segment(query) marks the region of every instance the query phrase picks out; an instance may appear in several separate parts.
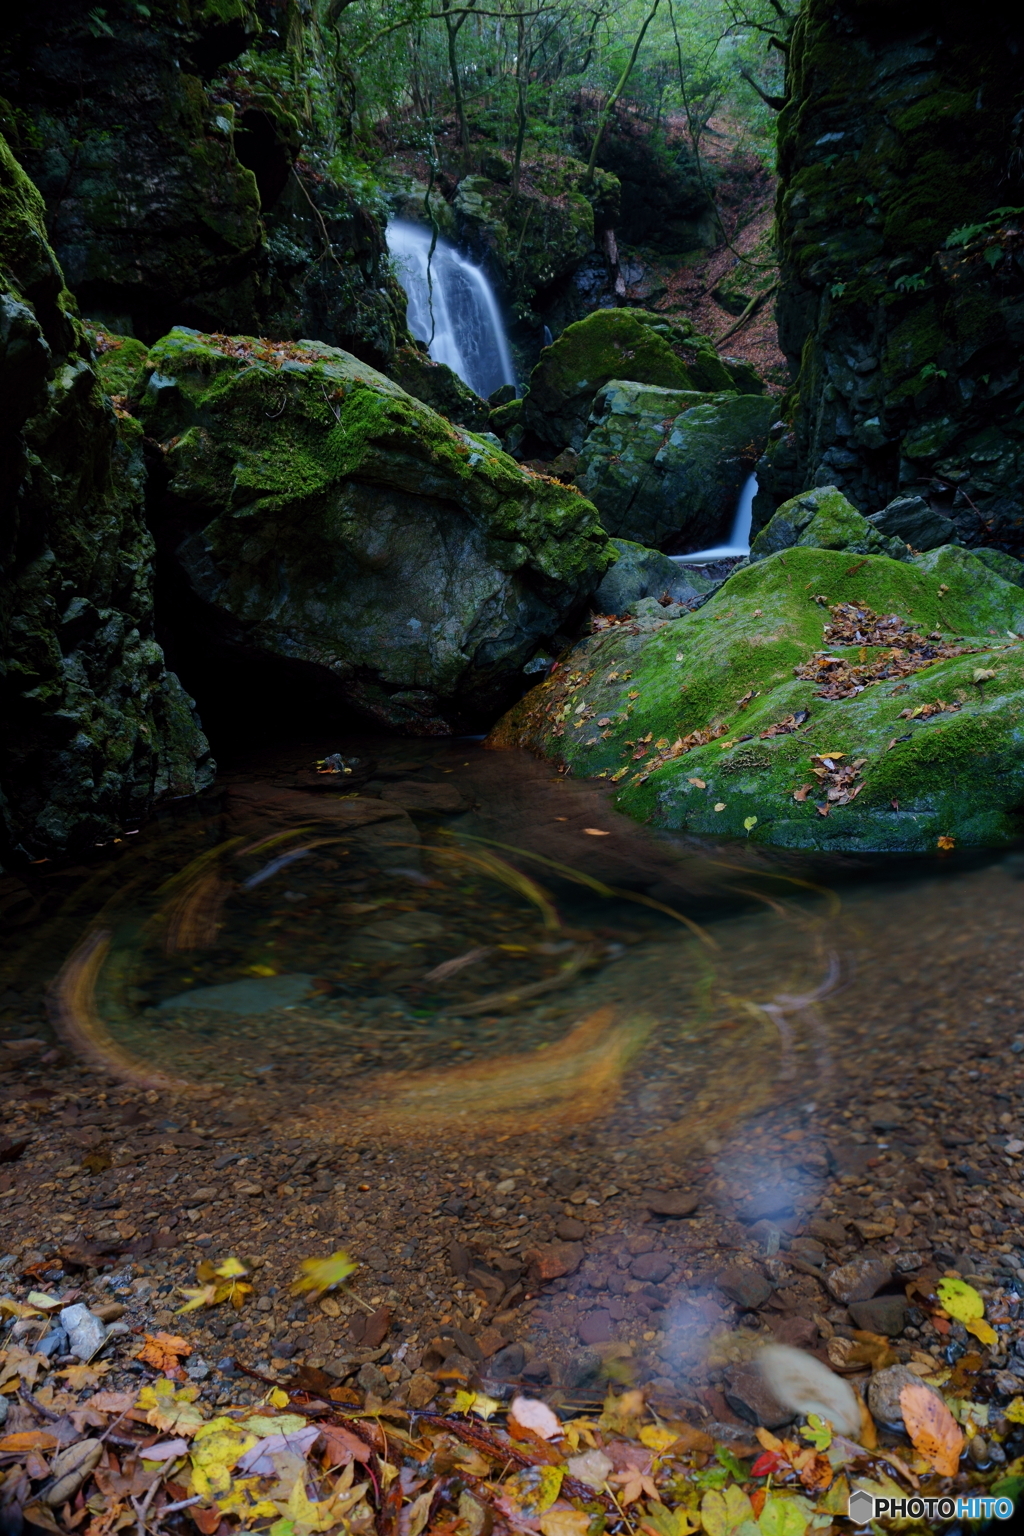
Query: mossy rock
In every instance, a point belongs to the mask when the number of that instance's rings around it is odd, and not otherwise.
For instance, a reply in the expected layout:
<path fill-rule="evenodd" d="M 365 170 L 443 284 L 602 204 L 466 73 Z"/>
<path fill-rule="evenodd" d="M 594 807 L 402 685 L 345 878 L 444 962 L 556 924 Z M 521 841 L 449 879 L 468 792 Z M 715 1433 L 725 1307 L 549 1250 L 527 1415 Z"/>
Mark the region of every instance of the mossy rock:
<path fill-rule="evenodd" d="M 708 340 L 681 326 L 674 326 L 645 311 L 623 308 L 598 310 L 566 328 L 553 344 L 545 348 L 531 375 L 528 391 L 524 399 L 523 422 L 553 454 L 568 446 L 579 452 L 587 432 L 592 403 L 598 390 L 614 379 L 627 379 L 640 383 L 687 391 L 732 391 L 733 380 Z"/>
<path fill-rule="evenodd" d="M 176 561 L 212 636 L 211 669 L 228 654 L 244 658 L 250 677 L 272 661 L 315 676 L 325 704 L 340 701 L 392 726 L 432 735 L 485 720 L 517 693 L 521 668 L 540 642 L 557 632 L 615 557 L 593 508 L 577 490 L 524 469 L 482 437 L 453 425 L 384 376 L 341 350 L 310 342 L 277 345 L 256 339 L 210 337 L 180 327 L 154 346 L 138 410 L 149 434 L 167 442 L 166 536 L 182 526 L 195 530 L 176 548 Z"/>
<path fill-rule="evenodd" d="M 435 361 L 415 347 L 405 346 L 397 349 L 387 374 L 408 393 L 451 421 L 477 431 L 487 431 L 490 424 L 490 407 L 449 366 Z"/>
<path fill-rule="evenodd" d="M 669 551 L 686 552 L 725 542 L 728 538 L 739 492 L 764 446 L 775 408 L 773 400 L 762 396 L 727 393 L 710 395 L 614 380 L 598 391 L 577 470 L 576 485 L 595 503 L 608 533 Z"/>
<path fill-rule="evenodd" d="M 832 485 L 806 492 L 785 502 L 753 540 L 749 559 L 755 563 L 781 551 L 797 546 L 846 551 L 852 554 L 870 554 L 885 555 L 895 560 L 909 559 L 911 552 L 904 540 L 889 537 L 882 533 L 866 518 Z"/>
<path fill-rule="evenodd" d="M 600 614 L 626 615 L 636 613 L 638 604 L 649 598 L 674 604 L 694 605 L 705 598 L 721 584 L 696 568 L 676 563 L 658 550 L 624 539 L 614 538 L 610 541 L 617 555 L 616 562 L 605 574 L 593 595 L 594 606 Z"/>
<path fill-rule="evenodd" d="M 511 303 L 529 306 L 537 295 L 570 276 L 593 250 L 596 213 L 606 225 L 615 222 L 620 188 L 616 177 L 600 169 L 588 183 L 585 163 L 570 157 L 541 153 L 524 156 L 518 192 L 513 192 L 511 159 L 492 148 L 479 154 L 481 173 L 466 175 L 460 182 L 452 205 L 461 245 L 489 270 Z"/>
<path fill-rule="evenodd" d="M 154 637 L 153 544 L 143 511 L 144 468 L 138 424 L 118 420 L 97 376 L 94 353 L 46 238 L 42 199 L 0 137 L 0 307 L 4 343 L 0 350 L 0 453 L 17 535 L 0 570 L 0 623 L 4 661 L 3 729 L 0 733 L 0 865 L 88 850 L 138 824 L 160 800 L 191 795 L 213 779 L 208 747 L 188 698 Z M 132 343 L 113 353 L 131 358 Z"/>
<path fill-rule="evenodd" d="M 96 371 L 104 392 L 110 396 L 127 397 L 147 361 L 149 348 L 135 337 L 115 334 L 86 321 L 85 330 L 96 357 Z"/>
<path fill-rule="evenodd" d="M 565 765 L 573 774 L 617 782 L 619 809 L 645 823 L 710 836 L 730 836 L 788 848 L 843 851 L 935 851 L 941 836 L 961 847 L 1003 846 L 1024 832 L 1024 643 L 1024 594 L 964 549 L 949 545 L 909 562 L 869 554 L 851 565 L 848 552 L 798 546 L 737 570 L 701 609 L 653 627 L 623 625 L 595 635 L 578 646 L 546 682 L 530 692 L 496 727 L 490 745 L 527 747 Z M 823 624 L 837 604 L 852 604 L 910 622 L 925 637 L 937 632 L 963 649 L 908 676 L 870 683 L 852 697 L 832 701 L 819 696 L 817 682 L 794 675 L 823 647 Z M 814 770 L 821 754 L 858 768 L 863 788 L 848 804 L 828 806 Z M 891 647 L 836 647 L 834 654 L 854 664 L 889 660 Z M 714 738 L 672 758 L 671 745 L 698 731 Z M 767 738 L 763 733 L 789 719 L 794 728 Z"/>

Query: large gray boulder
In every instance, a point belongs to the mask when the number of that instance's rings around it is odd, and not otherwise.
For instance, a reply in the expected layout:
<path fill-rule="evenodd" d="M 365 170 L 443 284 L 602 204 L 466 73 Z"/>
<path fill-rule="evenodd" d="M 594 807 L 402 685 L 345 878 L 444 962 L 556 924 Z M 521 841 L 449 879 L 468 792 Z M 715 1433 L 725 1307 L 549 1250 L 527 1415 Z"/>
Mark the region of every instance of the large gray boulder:
<path fill-rule="evenodd" d="M 596 395 L 575 481 L 598 509 L 605 529 L 615 536 L 672 551 L 686 552 L 726 541 L 741 487 L 763 445 L 775 410 L 770 397 L 671 389 L 615 379 L 606 384 Z"/>
<path fill-rule="evenodd" d="M 630 541 L 614 538 L 610 541 L 618 556 L 593 593 L 593 601 L 599 613 L 619 615 L 635 612 L 638 603 L 647 598 L 660 599 L 668 598 L 671 603 L 692 606 L 717 588 L 721 582 L 690 566 L 677 563 L 659 551 Z"/>
<path fill-rule="evenodd" d="M 310 689 L 320 718 L 339 704 L 412 733 L 439 734 L 483 722 L 520 690 L 523 664 L 582 604 L 614 557 L 594 509 L 577 490 L 524 469 L 488 441 L 447 421 L 389 379 L 341 350 L 311 342 L 281 344 L 205 335 L 181 328 L 153 347 L 137 407 L 151 436 L 164 443 L 168 482 L 160 531 L 187 597 L 179 632 L 183 646 L 202 635 L 193 663 L 208 675 L 227 670 L 249 689 L 265 677 Z"/>

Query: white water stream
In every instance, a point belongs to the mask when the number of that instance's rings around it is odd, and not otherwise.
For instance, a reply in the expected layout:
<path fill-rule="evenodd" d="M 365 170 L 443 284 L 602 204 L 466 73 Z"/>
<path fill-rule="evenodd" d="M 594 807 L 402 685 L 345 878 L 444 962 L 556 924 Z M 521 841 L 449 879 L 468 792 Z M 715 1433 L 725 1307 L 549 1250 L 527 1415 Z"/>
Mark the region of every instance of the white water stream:
<path fill-rule="evenodd" d="M 752 502 L 759 488 L 756 475 L 750 474 L 740 491 L 733 524 L 727 544 L 687 554 L 670 556 L 678 564 L 704 564 L 724 559 L 747 556 L 750 551 L 750 536 L 752 521 Z"/>
<path fill-rule="evenodd" d="M 447 365 L 484 399 L 503 384 L 516 384 L 511 357 L 497 301 L 484 273 L 439 236 L 431 254 L 432 229 L 406 221 L 391 221 L 387 227 L 387 244 L 408 298 L 407 321 L 414 337 L 426 343 L 432 360 Z"/>

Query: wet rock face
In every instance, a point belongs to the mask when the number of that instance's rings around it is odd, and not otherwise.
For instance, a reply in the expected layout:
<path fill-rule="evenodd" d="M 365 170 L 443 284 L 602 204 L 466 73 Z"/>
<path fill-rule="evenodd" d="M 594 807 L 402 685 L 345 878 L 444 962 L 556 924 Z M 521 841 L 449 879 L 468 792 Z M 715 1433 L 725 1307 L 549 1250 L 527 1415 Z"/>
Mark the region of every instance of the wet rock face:
<path fill-rule="evenodd" d="M 174 631 L 201 684 L 222 667 L 236 667 L 239 677 L 310 680 L 319 712 L 340 705 L 412 733 L 440 734 L 485 718 L 520 691 L 525 662 L 581 603 L 614 557 L 594 509 L 576 490 L 532 474 L 480 438 L 453 426 L 382 375 L 342 351 L 308 343 L 276 348 L 244 338 L 226 340 L 177 329 L 153 348 L 137 407 L 147 434 L 163 443 L 167 494 L 155 517 L 182 601 Z"/>
<path fill-rule="evenodd" d="M 958 538 L 969 544 L 999 542 L 1014 551 L 1024 540 L 1024 419 L 1018 414 L 1024 393 L 1021 369 L 1024 230 L 1019 219 L 995 213 L 1024 203 L 1018 117 L 1020 22 L 1011 12 L 979 19 L 956 4 L 888 6 L 806 0 L 790 38 L 787 105 L 779 118 L 780 341 L 800 374 L 796 410 L 777 436 L 758 472 L 763 492 L 754 510 L 758 527 L 780 502 L 812 485 L 834 484 L 864 513 L 876 512 L 897 497 L 918 496 L 956 524 Z"/>
<path fill-rule="evenodd" d="M 45 237 L 41 199 L 0 139 L 0 217 L 5 231 L 0 283 L 0 371 L 3 540 L 0 546 L 0 652 L 3 656 L 0 762 L 0 856 L 51 856 L 106 840 L 138 820 L 161 798 L 190 794 L 211 780 L 212 766 L 189 699 L 166 665 L 153 631 L 152 542 L 143 519 L 141 437 L 137 424 L 118 420 L 98 384 L 89 347 Z"/>
<path fill-rule="evenodd" d="M 50 241 L 82 312 L 103 325 L 153 341 L 175 323 L 192 323 L 227 332 L 253 331 L 285 337 L 311 335 L 352 346 L 373 361 L 386 359 L 404 328 L 402 303 L 387 275 L 382 231 L 377 221 L 327 175 L 297 177 L 296 160 L 302 145 L 298 122 L 272 96 L 213 77 L 266 31 L 251 0 L 152 6 L 144 16 L 129 8 L 98 12 L 84 0 L 38 8 L 20 14 L 0 67 L 0 93 L 13 103 L 20 134 L 14 150 L 43 195 Z"/>
<path fill-rule="evenodd" d="M 711 395 L 646 386 L 615 380 L 597 392 L 575 482 L 597 507 L 604 527 L 613 535 L 672 552 L 687 552 L 727 541 L 739 492 L 766 437 L 776 404 L 764 396 L 727 393 Z"/>

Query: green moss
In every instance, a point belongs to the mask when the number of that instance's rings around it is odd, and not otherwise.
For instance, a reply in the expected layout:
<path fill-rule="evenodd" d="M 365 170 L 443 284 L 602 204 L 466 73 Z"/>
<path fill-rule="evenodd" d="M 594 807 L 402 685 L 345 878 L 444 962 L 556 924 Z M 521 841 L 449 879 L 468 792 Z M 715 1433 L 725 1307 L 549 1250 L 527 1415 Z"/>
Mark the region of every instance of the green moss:
<path fill-rule="evenodd" d="M 614 378 L 683 391 L 733 391 L 732 377 L 706 339 L 672 326 L 645 311 L 624 308 L 600 309 L 566 328 L 552 345 L 544 349 L 532 373 L 523 406 L 523 422 L 543 440 L 558 448 L 568 446 L 580 449 L 592 403 L 597 391 Z"/>
<path fill-rule="evenodd" d="M 133 337 L 116 335 L 86 321 L 85 330 L 96 357 L 96 369 L 103 391 L 110 396 L 127 397 L 131 394 L 137 379 L 148 358 L 148 350 L 144 343 Z"/>
<path fill-rule="evenodd" d="M 626 626 L 593 636 L 507 716 L 495 732 L 495 745 L 525 745 L 565 762 L 573 773 L 617 780 L 619 808 L 643 821 L 709 835 L 746 836 L 781 846 L 847 849 L 930 849 L 941 834 L 968 845 L 1004 844 L 1020 832 L 1017 808 L 1024 791 L 1024 646 L 1006 633 L 1024 631 L 1024 594 L 962 549 L 949 546 L 907 563 L 871 555 L 851 564 L 847 553 L 798 547 L 737 571 L 702 609 L 670 622 Z M 861 605 L 910 620 L 919 631 L 963 640 L 970 653 L 953 656 L 908 677 L 872 684 L 845 701 L 821 700 L 813 681 L 796 678 L 793 671 L 821 647 L 826 610 L 816 598 Z M 822 816 L 813 756 L 837 753 L 848 763 L 864 757 L 862 790 L 853 801 Z M 708 729 L 720 732 L 714 739 L 649 771 L 659 746 Z M 809 712 L 805 725 L 791 733 L 762 739 L 761 732 L 803 709 Z M 942 700 L 958 709 L 910 719 L 904 713 Z M 805 783 L 815 788 L 802 803 L 792 796 Z M 978 669 L 996 672 L 990 682 L 974 683 Z"/>
<path fill-rule="evenodd" d="M 807 492 L 784 503 L 754 539 L 750 553 L 751 564 L 795 546 L 845 550 L 852 554 L 877 554 L 900 560 L 909 558 L 909 550 L 902 540 L 885 536 L 869 523 L 833 485 Z"/>

